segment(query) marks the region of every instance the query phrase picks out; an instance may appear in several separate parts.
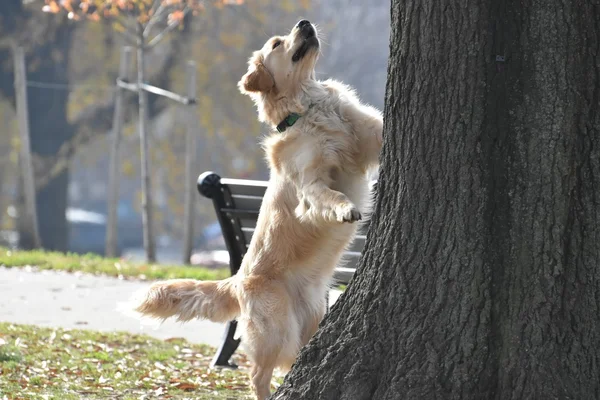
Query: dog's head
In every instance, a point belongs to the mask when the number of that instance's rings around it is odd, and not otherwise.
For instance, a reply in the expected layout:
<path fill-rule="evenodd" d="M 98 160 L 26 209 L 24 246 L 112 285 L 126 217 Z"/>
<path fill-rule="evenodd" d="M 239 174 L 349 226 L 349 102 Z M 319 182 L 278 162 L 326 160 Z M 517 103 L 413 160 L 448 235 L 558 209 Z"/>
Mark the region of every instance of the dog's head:
<path fill-rule="evenodd" d="M 241 92 L 252 96 L 273 94 L 278 95 L 285 95 L 298 89 L 302 80 L 311 79 L 314 75 L 314 69 L 318 56 L 320 44 L 315 27 L 308 20 L 300 20 L 287 36 L 276 36 L 269 39 L 261 50 L 255 52 L 249 62 L 249 70 L 238 83 Z"/>

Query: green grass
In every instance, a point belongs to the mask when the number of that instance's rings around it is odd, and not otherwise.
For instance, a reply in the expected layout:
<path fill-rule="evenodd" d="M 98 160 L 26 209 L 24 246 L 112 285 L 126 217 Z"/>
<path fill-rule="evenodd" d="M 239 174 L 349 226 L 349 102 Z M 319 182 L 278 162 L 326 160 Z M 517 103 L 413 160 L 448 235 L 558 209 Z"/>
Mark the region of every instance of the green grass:
<path fill-rule="evenodd" d="M 242 355 L 236 355 L 236 362 L 242 367 L 238 370 L 210 369 L 209 364 L 215 350 L 208 346 L 191 344 L 182 339 L 157 340 L 147 336 L 124 333 L 103 333 L 91 331 L 55 329 L 5 323 L 0 323 L 0 399 L 54 399 L 59 400 L 82 399 L 225 399 L 248 399 L 251 395 L 247 373 L 248 363 Z"/>
<path fill-rule="evenodd" d="M 165 265 L 134 263 L 118 259 L 103 258 L 97 255 L 91 254 L 83 255 L 35 250 L 31 251 L 11 250 L 0 247 L 0 266 L 13 267 L 31 266 L 43 270 L 56 270 L 72 272 L 80 272 L 113 276 L 119 276 L 125 278 L 138 278 L 155 280 L 159 279 L 188 278 L 202 280 L 214 280 L 223 279 L 229 276 L 229 270 L 225 268 L 213 269 L 197 266 Z"/>

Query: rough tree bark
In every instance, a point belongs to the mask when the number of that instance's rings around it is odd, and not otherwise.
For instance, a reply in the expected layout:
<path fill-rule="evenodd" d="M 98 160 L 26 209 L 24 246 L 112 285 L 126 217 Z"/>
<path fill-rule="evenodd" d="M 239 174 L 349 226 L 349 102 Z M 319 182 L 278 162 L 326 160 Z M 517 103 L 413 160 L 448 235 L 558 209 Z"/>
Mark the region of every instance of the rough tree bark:
<path fill-rule="evenodd" d="M 353 281 L 301 355 L 273 399 L 599 399 L 600 391 L 600 7 L 584 1 L 504 1 L 394 0 L 385 111 L 384 143 L 379 188 L 364 256 Z"/>

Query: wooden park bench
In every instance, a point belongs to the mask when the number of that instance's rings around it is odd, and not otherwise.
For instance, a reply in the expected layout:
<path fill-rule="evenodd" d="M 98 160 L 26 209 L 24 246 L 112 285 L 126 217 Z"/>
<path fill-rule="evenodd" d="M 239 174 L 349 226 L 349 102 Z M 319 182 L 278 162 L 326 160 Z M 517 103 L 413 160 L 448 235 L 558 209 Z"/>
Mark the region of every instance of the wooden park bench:
<path fill-rule="evenodd" d="M 209 171 L 202 174 L 198 177 L 197 188 L 201 195 L 212 200 L 230 259 L 229 263 L 231 275 L 235 275 L 239 269 L 255 229 L 260 207 L 267 187 L 267 181 L 262 181 L 222 178 L 215 173 Z M 360 232 L 351 246 L 344 254 L 344 266 L 336 268 L 334 278 L 337 284 L 348 284 L 354 273 L 366 240 L 364 232 Z M 239 346 L 240 339 L 234 339 L 237 321 L 233 320 L 227 324 L 223 340 L 211 364 L 213 366 L 236 368 L 237 366 L 230 362 L 230 358 Z"/>

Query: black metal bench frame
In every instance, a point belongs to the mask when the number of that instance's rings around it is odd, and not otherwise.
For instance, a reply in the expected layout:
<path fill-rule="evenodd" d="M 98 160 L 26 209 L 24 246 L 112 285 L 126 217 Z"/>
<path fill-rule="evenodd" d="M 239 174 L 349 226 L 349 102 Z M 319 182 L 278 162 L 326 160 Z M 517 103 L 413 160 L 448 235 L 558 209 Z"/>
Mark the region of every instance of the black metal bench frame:
<path fill-rule="evenodd" d="M 225 244 L 230 257 L 229 265 L 232 277 L 238 272 L 247 247 L 249 243 L 248 234 L 243 230 L 241 220 L 245 219 L 258 219 L 258 209 L 245 209 L 241 207 L 236 207 L 234 196 L 230 190 L 230 186 L 244 186 L 248 197 L 262 199 L 267 187 L 267 181 L 259 181 L 221 178 L 218 174 L 208 170 L 200 175 L 197 182 L 197 187 L 200 194 L 212 200 L 216 215 L 221 228 Z M 234 338 L 238 321 L 233 320 L 227 323 L 223 340 L 216 353 L 211 363 L 212 367 L 216 366 L 230 368 L 237 368 L 236 364 L 229 361 L 231 357 L 237 349 L 241 340 Z M 337 268 L 335 278 L 341 283 L 348 283 L 354 271 L 354 268 Z M 345 252 L 356 259 L 360 256 L 361 246 L 359 245 L 354 251 Z"/>

